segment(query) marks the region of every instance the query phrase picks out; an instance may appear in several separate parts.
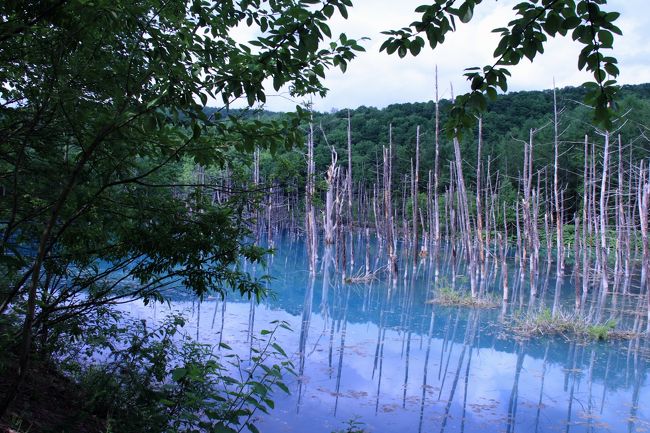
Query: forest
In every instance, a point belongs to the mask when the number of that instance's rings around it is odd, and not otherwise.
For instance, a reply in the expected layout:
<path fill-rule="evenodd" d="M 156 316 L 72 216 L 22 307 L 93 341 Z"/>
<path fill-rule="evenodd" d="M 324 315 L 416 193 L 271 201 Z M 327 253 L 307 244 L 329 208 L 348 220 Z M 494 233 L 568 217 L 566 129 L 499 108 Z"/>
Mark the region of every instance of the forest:
<path fill-rule="evenodd" d="M 388 242 L 389 256 L 394 256 L 398 240 L 410 245 L 413 260 L 428 255 L 430 250 L 458 241 L 470 263 L 479 256 L 497 266 L 499 253 L 504 264 L 513 247 L 521 268 L 530 265 L 530 280 L 533 293 L 540 260 L 557 268 L 557 274 L 563 274 L 566 263 L 571 265 L 571 273 L 585 282 L 582 291 L 576 290 L 576 308 L 585 302 L 591 279 L 601 279 L 606 294 L 612 277 L 615 291 L 629 292 L 632 283 L 643 292 L 647 283 L 646 255 L 647 171 L 644 160 L 648 152 L 647 125 L 649 85 L 636 85 L 621 88 L 616 134 L 600 130 L 589 123 L 590 110 L 580 102 L 585 89 L 569 88 L 545 91 L 517 92 L 498 97 L 479 120 L 478 127 L 459 138 L 448 139 L 442 128 L 451 105 L 450 101 L 392 105 L 382 109 L 363 107 L 326 114 L 313 112 L 310 123 L 302 125 L 308 136 L 307 165 L 303 149 L 259 153 L 224 170 L 212 172 L 213 182 L 228 184 L 235 179 L 252 179 L 253 185 L 267 185 L 266 215 L 258 214 L 256 230 L 267 230 L 270 241 L 272 230 L 291 229 L 312 238 L 322 231 L 325 243 L 332 244 L 337 237 L 337 261 L 342 248 L 341 226 L 374 232 L 380 243 Z M 478 296 L 478 274 L 472 281 L 472 297 Z M 507 273 L 502 280 L 504 300 L 508 301 Z M 345 278 L 345 251 L 341 251 Z M 272 113 L 257 113 L 261 116 L 279 116 Z"/>
<path fill-rule="evenodd" d="M 363 106 L 349 111 L 351 127 L 352 177 L 366 188 L 371 188 L 381 174 L 382 148 L 389 145 L 389 127 L 394 148 L 393 171 L 399 178 L 410 174 L 410 163 L 414 158 L 417 127 L 420 126 L 420 167 L 421 191 L 426 192 L 427 173 L 434 169 L 435 153 L 435 102 L 397 104 L 381 109 Z M 491 102 L 482 117 L 482 137 L 483 145 L 481 159 L 484 166 L 490 161 L 492 172 L 505 176 L 516 194 L 524 157 L 522 140 L 528 142 L 530 129 L 536 129 L 533 168 L 535 172 L 553 164 L 553 90 L 508 93 Z M 590 125 L 590 109 L 581 105 L 586 90 L 579 88 L 557 89 L 557 98 L 562 146 L 559 177 L 566 190 L 567 206 L 571 213 L 577 211 L 582 189 L 582 170 L 584 163 L 584 135 L 594 135 L 595 128 Z M 622 87 L 618 102 L 620 112 L 626 116 L 618 121 L 623 126 L 619 131 L 626 148 L 626 159 L 641 160 L 647 151 L 644 137 L 650 91 L 650 85 L 629 85 Z M 335 113 L 314 113 L 314 159 L 317 173 L 325 174 L 331 158 L 330 145 L 335 148 L 342 162 L 346 162 L 348 110 L 340 110 Z M 305 171 L 300 148 L 291 152 L 263 153 L 259 173 L 265 180 L 278 182 L 285 188 L 300 189 L 304 181 Z M 477 132 L 475 128 L 467 131 L 460 142 L 468 182 L 475 183 Z M 444 189 L 449 182 L 448 162 L 454 160 L 452 140 L 447 139 L 442 128 L 439 133 L 439 161 L 443 162 L 440 173 L 440 187 Z M 440 129 L 445 123 L 451 102 L 444 98 L 440 103 Z M 397 181 L 393 186 L 395 194 L 400 189 Z M 269 112 L 258 115 L 274 117 Z M 243 170 L 247 169 L 248 161 L 243 164 Z M 250 175 L 243 171 L 243 179 Z"/>

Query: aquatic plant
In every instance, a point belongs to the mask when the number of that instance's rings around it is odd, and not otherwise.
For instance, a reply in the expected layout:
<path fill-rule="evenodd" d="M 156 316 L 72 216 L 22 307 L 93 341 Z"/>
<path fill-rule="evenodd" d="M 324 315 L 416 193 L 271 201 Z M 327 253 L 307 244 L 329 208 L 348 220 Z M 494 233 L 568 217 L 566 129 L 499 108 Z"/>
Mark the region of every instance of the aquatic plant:
<path fill-rule="evenodd" d="M 519 317 L 515 317 L 505 326 L 521 337 L 527 338 L 543 336 L 562 336 L 568 339 L 587 339 L 603 341 L 615 338 L 630 339 L 639 336 L 635 333 L 616 330 L 617 323 L 612 318 L 600 323 L 593 323 L 582 315 L 559 310 L 554 313 L 547 308 L 533 313 L 527 313 Z"/>
<path fill-rule="evenodd" d="M 469 293 L 457 291 L 449 287 L 442 287 L 437 290 L 434 298 L 427 301 L 429 303 L 447 306 L 459 306 L 477 308 L 496 308 L 500 304 L 490 295 L 482 297 L 474 297 Z"/>

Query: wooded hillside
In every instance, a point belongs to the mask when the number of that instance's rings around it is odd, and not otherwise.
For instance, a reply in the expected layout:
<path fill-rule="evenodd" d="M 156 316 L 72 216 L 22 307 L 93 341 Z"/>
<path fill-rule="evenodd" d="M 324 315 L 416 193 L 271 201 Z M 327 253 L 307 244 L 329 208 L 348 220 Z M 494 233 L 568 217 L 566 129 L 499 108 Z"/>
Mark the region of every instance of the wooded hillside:
<path fill-rule="evenodd" d="M 419 177 L 423 190 L 426 185 L 428 172 L 434 168 L 435 104 L 430 101 L 425 103 L 394 104 L 381 109 L 363 106 L 350 111 L 353 179 L 369 188 L 377 181 L 378 166 L 382 159 L 382 147 L 389 144 L 389 128 L 392 124 L 392 140 L 394 147 L 393 175 L 396 180 L 409 173 L 411 161 L 415 156 L 416 127 L 420 126 L 421 141 L 420 170 Z M 517 188 L 517 179 L 522 167 L 524 155 L 522 140 L 528 142 L 531 128 L 536 129 L 533 171 L 553 164 L 553 90 L 516 92 L 500 95 L 489 107 L 483 118 L 483 165 L 490 161 L 492 172 L 507 176 L 513 188 Z M 596 130 L 591 124 L 592 110 L 581 103 L 585 93 L 585 89 L 568 87 L 557 91 L 562 150 L 559 170 L 560 182 L 566 186 L 565 196 L 570 210 L 574 210 L 580 194 L 584 150 L 583 146 L 585 134 L 593 136 Z M 650 84 L 622 86 L 619 98 L 619 112 L 623 114 L 618 123 L 625 148 L 625 158 L 635 161 L 648 155 L 650 141 L 646 137 L 650 120 Z M 346 158 L 348 110 L 341 110 L 331 113 L 313 113 L 316 172 L 323 174 L 330 162 L 330 151 L 328 144 L 335 147 L 343 162 Z M 306 172 L 302 148 L 262 157 L 261 174 L 263 179 L 276 179 L 292 190 L 299 189 Z M 440 133 L 441 189 L 449 179 L 448 161 L 454 160 L 452 140 L 448 139 L 443 128 L 452 101 L 444 99 L 440 101 Z M 472 185 L 477 157 L 477 129 L 465 133 L 460 143 L 468 182 Z"/>

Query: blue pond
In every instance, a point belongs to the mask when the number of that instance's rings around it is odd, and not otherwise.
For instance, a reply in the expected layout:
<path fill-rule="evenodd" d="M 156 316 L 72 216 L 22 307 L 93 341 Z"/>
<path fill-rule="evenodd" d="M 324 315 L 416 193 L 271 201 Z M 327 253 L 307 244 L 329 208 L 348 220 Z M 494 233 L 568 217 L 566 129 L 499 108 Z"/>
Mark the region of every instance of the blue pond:
<path fill-rule="evenodd" d="M 503 330 L 501 309 L 476 309 L 440 306 L 425 302 L 433 297 L 434 282 L 449 278 L 446 266 L 438 265 L 438 275 L 428 259 L 413 272 L 410 263 L 407 275 L 390 282 L 383 276 L 362 284 L 343 284 L 340 273 L 335 272 L 332 251 L 321 251 L 321 267 L 315 278 L 309 278 L 304 244 L 284 239 L 276 243 L 276 252 L 267 269 L 249 266 L 248 271 L 255 274 L 269 273 L 273 278 L 268 287 L 275 294 L 258 304 L 239 299 L 209 300 L 200 305 L 181 298 L 170 305 L 173 310 L 186 312 L 190 319 L 185 330 L 207 343 L 226 342 L 245 356 L 252 338 L 276 319 L 288 322 L 294 331 L 280 331 L 278 341 L 293 361 L 298 375 L 286 378 L 291 394 L 275 393 L 276 408 L 269 414 L 258 413 L 257 426 L 265 433 L 296 432 L 329 433 L 343 428 L 354 419 L 368 432 L 567 432 L 650 432 L 650 387 L 647 382 L 649 357 L 648 340 L 578 343 L 559 337 L 521 340 Z M 169 307 L 147 307 L 135 302 L 122 307 L 138 318 L 159 319 L 169 312 Z M 358 255 L 355 267 L 365 268 L 365 256 Z M 371 270 L 384 265 L 371 257 Z M 553 282 L 546 295 L 553 303 Z M 567 305 L 572 305 L 568 288 Z M 356 251 L 365 254 L 360 244 Z"/>

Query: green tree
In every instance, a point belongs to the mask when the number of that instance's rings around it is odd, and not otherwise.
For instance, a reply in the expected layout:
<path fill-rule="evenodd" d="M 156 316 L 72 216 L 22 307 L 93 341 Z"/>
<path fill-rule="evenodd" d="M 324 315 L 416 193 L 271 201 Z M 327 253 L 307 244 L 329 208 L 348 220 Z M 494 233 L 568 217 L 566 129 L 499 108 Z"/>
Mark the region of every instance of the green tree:
<path fill-rule="evenodd" d="M 2 415 L 14 397 L 27 368 L 36 335 L 45 354 L 53 329 L 92 309 L 130 297 L 161 299 L 164 288 L 183 285 L 201 296 L 209 291 L 222 292 L 229 286 L 248 296 L 260 296 L 263 288 L 235 266 L 240 256 L 260 261 L 263 251 L 242 241 L 247 232 L 241 196 L 222 206 L 212 203 L 210 189 L 200 178 L 192 184 L 181 184 L 181 160 L 204 166 L 224 164 L 229 149 L 248 150 L 258 147 L 274 150 L 301 142 L 300 114 L 283 120 L 253 120 L 244 116 L 223 116 L 226 107 L 237 98 L 245 98 L 250 106 L 266 101 L 265 80 L 270 80 L 276 90 L 288 85 L 293 97 L 327 92 L 321 81 L 327 68 L 338 65 L 342 70 L 362 47 L 344 35 L 332 41 L 327 21 L 337 12 L 346 17 L 350 0 L 216 0 L 37 0 L 3 2 L 0 6 L 0 211 L 0 269 L 3 275 L 0 304 L 3 332 L 13 332 L 2 352 L 18 353 L 14 385 L 6 391 L 0 409 Z M 240 24 L 253 28 L 257 37 L 251 41 L 236 41 L 231 35 Z M 208 116 L 204 109 L 208 101 L 224 102 Z M 16 328 L 4 328 L 10 322 L 22 324 Z"/>
<path fill-rule="evenodd" d="M 611 127 L 614 97 L 618 88 L 615 80 L 619 73 L 616 58 L 605 54 L 613 47 L 614 35 L 622 32 L 614 23 L 621 14 L 604 10 L 600 7 L 607 4 L 607 0 L 531 0 L 520 2 L 514 7 L 516 18 L 503 27 L 492 30 L 502 36 L 493 54 L 495 62 L 488 66 L 467 68 L 465 75 L 471 83 L 471 91 L 457 97 L 448 119 L 447 128 L 448 135 L 460 135 L 462 131 L 474 125 L 475 116 L 486 110 L 488 100 L 495 100 L 499 89 L 505 92 L 508 88 L 509 67 L 516 65 L 525 58 L 533 61 L 537 55 L 544 53 L 544 43 L 551 37 L 570 35 L 583 46 L 578 58 L 578 69 L 593 73 L 594 80 L 585 84 L 588 90 L 585 101 L 594 107 L 594 121 L 606 128 Z M 456 20 L 465 23 L 472 21 L 476 9 L 484 0 L 436 0 L 432 3 L 417 7 L 416 12 L 421 13 L 420 19 L 403 28 L 384 32 L 390 37 L 381 45 L 381 51 L 405 57 L 408 53 L 416 57 L 426 45 L 425 38 L 432 49 L 443 43 L 447 34 L 456 30 Z"/>

